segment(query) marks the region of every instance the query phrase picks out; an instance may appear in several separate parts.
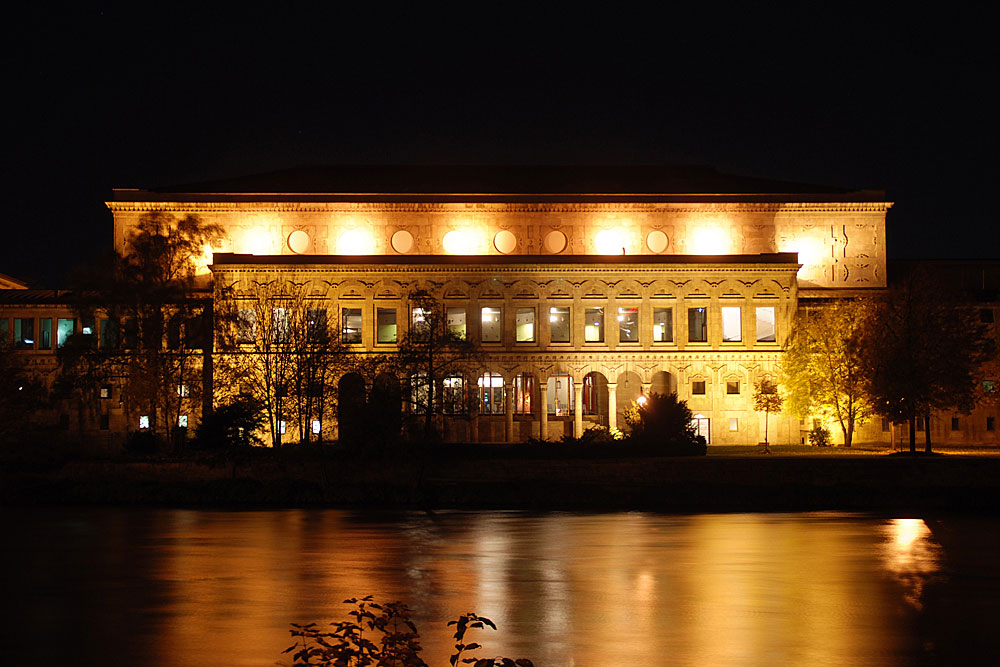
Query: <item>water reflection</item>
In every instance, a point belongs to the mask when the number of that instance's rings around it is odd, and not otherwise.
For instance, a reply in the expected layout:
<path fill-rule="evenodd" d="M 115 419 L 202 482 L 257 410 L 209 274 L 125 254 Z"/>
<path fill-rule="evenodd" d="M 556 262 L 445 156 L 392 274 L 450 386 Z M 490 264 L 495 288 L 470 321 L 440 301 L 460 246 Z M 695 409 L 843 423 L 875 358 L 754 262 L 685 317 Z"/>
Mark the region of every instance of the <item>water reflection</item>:
<path fill-rule="evenodd" d="M 939 575 L 941 567 L 941 547 L 934 541 L 932 532 L 923 519 L 911 518 L 898 518 L 889 520 L 885 528 L 886 538 L 883 556 L 888 571 L 894 575 L 904 589 L 904 601 L 919 611 L 923 605 L 921 598 L 926 584 L 935 580 Z"/>
<path fill-rule="evenodd" d="M 828 514 L 667 516 L 634 512 L 597 515 L 457 512 L 385 514 L 330 511 L 223 512 L 134 510 L 76 510 L 0 512 L 7 541 L 2 548 L 4 570 L 16 573 L 4 606 L 3 652 L 17 664 L 48 650 L 58 657 L 49 628 L 59 628 L 77 650 L 76 664 L 245 665 L 273 664 L 289 644 L 288 623 L 342 619 L 344 598 L 371 593 L 384 600 L 402 599 L 415 611 L 430 665 L 446 665 L 450 644 L 446 621 L 471 609 L 498 622 L 499 632 L 478 635 L 490 653 L 532 658 L 539 665 L 639 665 L 906 664 L 926 660 L 929 641 L 917 627 L 956 629 L 935 610 L 957 608 L 940 584 L 944 550 L 923 520 Z M 976 566 L 976 587 L 963 588 L 963 595 L 1000 599 L 997 574 Z M 972 609 L 993 610 L 995 604 L 968 599 Z M 986 520 L 976 530 L 995 529 L 997 521 Z M 992 553 L 969 562 L 992 562 Z M 934 528 L 944 532 L 952 523 L 940 522 Z M 982 550 L 979 541 L 961 549 Z"/>

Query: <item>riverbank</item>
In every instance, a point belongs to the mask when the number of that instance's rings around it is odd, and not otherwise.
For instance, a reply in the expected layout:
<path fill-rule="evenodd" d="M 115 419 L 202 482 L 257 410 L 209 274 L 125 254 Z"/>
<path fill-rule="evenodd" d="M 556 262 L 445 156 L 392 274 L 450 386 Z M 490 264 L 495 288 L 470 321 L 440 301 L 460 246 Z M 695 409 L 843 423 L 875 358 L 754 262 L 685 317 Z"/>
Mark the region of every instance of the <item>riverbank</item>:
<path fill-rule="evenodd" d="M 762 456 L 751 450 L 746 455 L 668 458 L 582 458 L 566 460 L 504 456 L 450 457 L 439 455 L 376 457 L 318 451 L 257 454 L 241 458 L 211 457 L 188 460 L 130 461 L 72 461 L 53 466 L 5 465 L 0 475 L 0 501 L 5 505 L 99 505 L 232 508 L 303 507 L 427 509 L 648 510 L 671 512 L 727 512 L 827 510 L 870 511 L 960 511 L 994 513 L 1000 512 L 1000 457 L 960 455 L 912 457 L 860 451 L 854 454 L 788 455 Z"/>

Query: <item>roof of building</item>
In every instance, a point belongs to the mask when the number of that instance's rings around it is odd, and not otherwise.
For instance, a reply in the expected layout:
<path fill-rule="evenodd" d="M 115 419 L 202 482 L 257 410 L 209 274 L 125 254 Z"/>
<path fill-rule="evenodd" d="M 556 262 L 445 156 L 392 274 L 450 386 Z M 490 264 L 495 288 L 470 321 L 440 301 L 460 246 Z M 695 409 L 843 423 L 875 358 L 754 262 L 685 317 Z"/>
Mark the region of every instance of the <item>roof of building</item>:
<path fill-rule="evenodd" d="M 644 265 L 701 264 L 705 265 L 726 264 L 786 264 L 798 266 L 797 253 L 777 253 L 718 255 L 370 255 L 260 255 L 229 253 L 214 253 L 212 265 L 267 264 L 308 265 L 463 265 L 510 265 L 529 264 L 534 266 L 557 265 L 623 264 Z"/>
<path fill-rule="evenodd" d="M 882 201 L 885 193 L 878 191 L 854 191 L 844 188 L 725 174 L 709 166 L 687 165 L 605 166 L 553 166 L 434 165 L 356 166 L 305 166 L 227 179 L 150 188 L 146 190 L 115 190 L 115 201 L 153 200 L 157 197 L 173 200 L 182 195 L 361 195 L 389 197 L 466 196 L 495 196 L 507 199 L 517 196 L 554 197 L 601 195 L 617 197 L 640 196 L 775 196 L 781 199 L 805 197 L 827 200 Z"/>

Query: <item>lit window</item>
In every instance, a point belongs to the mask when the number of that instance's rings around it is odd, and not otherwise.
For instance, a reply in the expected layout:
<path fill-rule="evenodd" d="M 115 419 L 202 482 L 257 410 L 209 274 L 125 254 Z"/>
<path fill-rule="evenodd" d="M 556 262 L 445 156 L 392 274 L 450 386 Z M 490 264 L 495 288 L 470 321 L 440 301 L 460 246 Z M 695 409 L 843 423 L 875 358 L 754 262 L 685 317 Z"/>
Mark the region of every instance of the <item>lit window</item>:
<path fill-rule="evenodd" d="M 33 349 L 34 345 L 34 318 L 14 318 L 14 344 L 16 349 Z"/>
<path fill-rule="evenodd" d="M 775 307 L 756 307 L 756 340 L 759 342 L 776 342 L 775 311 Z"/>
<path fill-rule="evenodd" d="M 723 307 L 721 310 L 723 327 L 722 338 L 723 342 L 740 342 L 742 339 L 741 307 Z"/>
<path fill-rule="evenodd" d="M 549 312 L 550 342 L 570 343 L 570 307 L 550 307 Z"/>
<path fill-rule="evenodd" d="M 274 343 L 285 343 L 289 342 L 291 330 L 291 318 L 289 310 L 285 308 L 275 308 L 273 311 L 273 317 Z"/>
<path fill-rule="evenodd" d="M 177 388 L 177 392 L 179 397 L 185 398 L 190 396 L 188 385 L 184 384 L 180 384 Z"/>
<path fill-rule="evenodd" d="M 377 308 L 376 316 L 377 338 L 377 343 L 397 343 L 397 323 L 396 319 L 397 315 L 395 308 Z"/>
<path fill-rule="evenodd" d="M 278 428 L 279 434 L 284 435 L 286 432 L 287 426 L 287 422 L 283 420 L 279 420 L 278 424 Z"/>
<path fill-rule="evenodd" d="M 312 420 L 311 425 L 311 430 L 313 435 L 319 435 L 321 431 L 321 424 L 320 420 Z"/>
<path fill-rule="evenodd" d="M 38 349 L 45 350 L 51 349 L 52 345 L 52 318 L 41 318 L 39 322 Z"/>
<path fill-rule="evenodd" d="M 501 307 L 482 307 L 481 312 L 481 338 L 482 342 L 501 342 L 502 330 L 501 311 Z"/>
<path fill-rule="evenodd" d="M 442 378 L 442 405 L 443 409 L 446 414 L 461 414 L 465 412 L 464 379 L 459 375 Z"/>
<path fill-rule="evenodd" d="M 706 382 L 703 380 L 696 380 L 692 382 L 692 395 L 706 395 Z"/>
<path fill-rule="evenodd" d="M 143 415 L 139 417 L 139 429 L 146 430 L 150 428 L 150 420 L 148 415 Z"/>
<path fill-rule="evenodd" d="M 60 317 L 56 324 L 56 346 L 61 347 L 66 346 L 66 342 L 76 329 L 76 320 L 72 318 L 66 318 Z"/>
<path fill-rule="evenodd" d="M 673 342 L 673 321 L 671 308 L 653 308 L 653 342 Z"/>
<path fill-rule="evenodd" d="M 460 340 L 466 340 L 467 335 L 466 308 L 456 307 L 449 307 L 446 312 L 448 333 L 453 337 Z"/>
<path fill-rule="evenodd" d="M 638 308 L 632 307 L 619 307 L 617 316 L 619 331 L 619 342 L 638 342 Z"/>
<path fill-rule="evenodd" d="M 732 431 L 738 431 L 738 418 L 729 418 L 729 430 Z"/>
<path fill-rule="evenodd" d="M 344 308 L 342 311 L 342 341 L 346 344 L 357 344 L 362 342 L 362 309 L 358 308 Z"/>
<path fill-rule="evenodd" d="M 517 308 L 516 315 L 516 321 L 515 342 L 535 342 L 535 309 L 531 307 L 526 308 Z"/>
<path fill-rule="evenodd" d="M 256 334 L 256 311 L 252 309 L 244 309 L 242 308 L 238 310 L 237 325 L 237 343 L 242 344 L 249 344 L 255 342 Z"/>
<path fill-rule="evenodd" d="M 535 376 L 530 373 L 520 373 L 514 377 L 514 394 L 513 399 L 515 414 L 533 414 L 534 410 L 535 383 Z"/>
<path fill-rule="evenodd" d="M 479 377 L 478 382 L 480 399 L 479 404 L 480 414 L 504 414 L 504 405 L 503 396 L 504 382 L 501 374 L 493 372 L 487 372 Z"/>
<path fill-rule="evenodd" d="M 575 395 L 572 375 L 556 373 L 549 377 L 547 384 L 548 404 L 546 408 L 549 414 L 559 416 L 573 414 L 575 405 Z"/>
<path fill-rule="evenodd" d="M 584 328 L 585 334 L 585 342 L 604 342 L 604 311 L 603 307 L 594 307 L 585 309 L 585 324 Z"/>
<path fill-rule="evenodd" d="M 731 380 L 726 382 L 726 391 L 727 395 L 738 395 L 740 392 L 740 384 L 738 380 L 733 381 Z"/>
<path fill-rule="evenodd" d="M 410 396 L 410 411 L 415 414 L 426 414 L 430 408 L 430 385 L 427 374 L 423 372 L 418 372 L 410 376 L 411 389 Z"/>
<path fill-rule="evenodd" d="M 110 399 L 112 396 L 112 389 L 111 385 L 102 385 L 99 390 L 99 397 L 102 399 Z"/>
<path fill-rule="evenodd" d="M 179 415 L 178 420 L 178 427 L 183 428 L 188 428 L 188 415 Z"/>
<path fill-rule="evenodd" d="M 707 342 L 707 309 L 703 307 L 698 308 L 688 308 L 688 326 L 688 338 L 689 342 Z"/>
<path fill-rule="evenodd" d="M 411 313 L 411 336 L 414 341 L 419 342 L 426 342 L 430 340 L 431 326 L 431 312 L 421 307 L 413 307 Z"/>

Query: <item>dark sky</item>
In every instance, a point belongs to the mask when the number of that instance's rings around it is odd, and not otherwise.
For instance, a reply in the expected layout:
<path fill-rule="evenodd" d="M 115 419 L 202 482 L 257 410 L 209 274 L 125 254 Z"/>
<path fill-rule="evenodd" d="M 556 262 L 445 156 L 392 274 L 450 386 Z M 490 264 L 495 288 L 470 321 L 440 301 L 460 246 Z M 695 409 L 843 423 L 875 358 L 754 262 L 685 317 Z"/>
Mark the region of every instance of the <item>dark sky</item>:
<path fill-rule="evenodd" d="M 3 48 L 8 113 L 3 182 L 8 192 L 0 272 L 55 286 L 64 285 L 70 268 L 110 247 L 111 218 L 103 205 L 112 187 L 148 187 L 254 173 L 302 164 L 483 163 L 518 164 L 709 164 L 729 173 L 882 190 L 897 204 L 888 218 L 891 257 L 1000 257 L 1000 237 L 993 224 L 996 59 L 986 17 L 947 14 L 901 15 L 854 5 L 734 15 L 714 4 L 703 13 L 575 6 L 577 15 L 490 5 L 469 14 L 404 13 L 381 4 L 368 13 L 313 14 L 293 9 L 188 14 L 174 5 L 125 13 L 97 6 L 66 14 L 41 11 L 10 19 Z"/>

